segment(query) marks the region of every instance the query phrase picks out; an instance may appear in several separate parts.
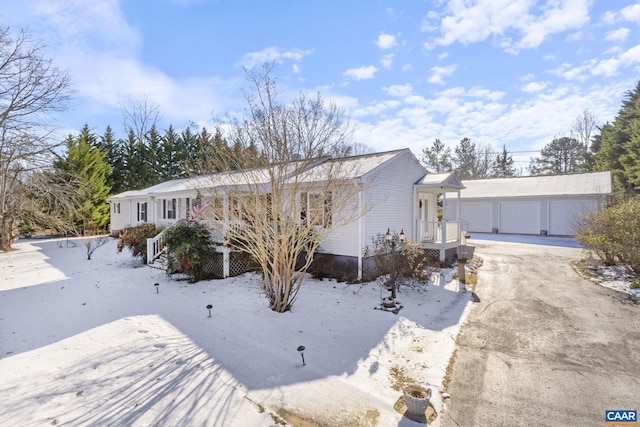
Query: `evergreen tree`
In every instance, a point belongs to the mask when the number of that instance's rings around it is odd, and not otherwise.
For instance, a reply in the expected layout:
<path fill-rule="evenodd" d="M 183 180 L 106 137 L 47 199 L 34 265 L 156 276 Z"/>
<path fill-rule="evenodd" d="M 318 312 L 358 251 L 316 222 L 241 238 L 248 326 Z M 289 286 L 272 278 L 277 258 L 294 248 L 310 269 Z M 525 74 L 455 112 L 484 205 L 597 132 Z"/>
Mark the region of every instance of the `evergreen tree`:
<path fill-rule="evenodd" d="M 128 132 L 127 139 L 121 142 L 123 149 L 122 155 L 123 163 L 123 180 L 124 188 L 128 190 L 134 190 L 147 187 L 155 183 L 155 179 L 151 179 L 148 168 L 148 162 L 145 161 L 148 155 L 148 151 L 143 141 L 138 140 L 134 131 L 131 127 Z"/>
<path fill-rule="evenodd" d="M 621 157 L 620 161 L 622 165 L 626 182 L 637 192 L 640 188 L 640 119 L 636 119 L 629 122 L 628 130 L 629 140 L 624 144 L 625 152 Z"/>
<path fill-rule="evenodd" d="M 505 146 L 503 144 L 503 149 L 501 153 L 497 154 L 496 158 L 492 172 L 492 175 L 496 177 L 511 177 L 516 175 L 516 171 L 514 166 L 514 162 L 512 156 L 508 152 Z"/>
<path fill-rule="evenodd" d="M 161 160 L 161 152 L 163 144 L 162 137 L 158 131 L 155 122 L 146 134 L 144 139 L 147 156 L 145 158 L 146 170 L 148 174 L 148 182 L 152 185 L 162 182 L 165 174 Z"/>
<path fill-rule="evenodd" d="M 183 177 L 187 175 L 185 167 L 186 167 L 186 162 L 187 154 L 181 139 L 171 124 L 162 138 L 162 144 L 160 152 L 160 157 L 159 161 L 161 166 L 161 174 L 162 180 L 166 180 Z"/>
<path fill-rule="evenodd" d="M 476 170 L 478 163 L 478 157 L 475 144 L 470 139 L 465 137 L 459 143 L 454 150 L 454 170 L 460 179 L 469 179 L 476 178 Z"/>
<path fill-rule="evenodd" d="M 542 149 L 540 157 L 531 159 L 529 167 L 529 172 L 533 175 L 552 175 L 576 173 L 584 171 L 584 154 L 585 152 L 584 145 L 574 138 L 564 136 L 556 138 Z"/>
<path fill-rule="evenodd" d="M 111 172 L 111 168 L 105 159 L 105 153 L 96 147 L 97 137 L 91 132 L 86 124 L 76 139 L 71 134 L 67 139 L 67 150 L 66 157 L 60 158 L 54 162 L 54 168 L 63 173 L 67 178 L 77 184 L 78 209 L 71 219 L 76 225 L 76 229 L 80 230 L 82 234 L 92 234 L 106 230 L 109 222 L 109 206 L 106 200 L 111 190 L 108 184 L 108 179 Z"/>
<path fill-rule="evenodd" d="M 107 126 L 104 134 L 100 138 L 96 146 L 105 154 L 105 160 L 111 167 L 112 171 L 108 179 L 108 184 L 110 187 L 113 194 L 116 194 L 127 190 L 124 185 L 124 179 L 123 172 L 124 166 L 121 142 L 123 141 L 117 141 L 111 127 Z"/>
<path fill-rule="evenodd" d="M 613 122 L 603 126 L 600 133 L 599 138 L 595 138 L 591 148 L 593 160 L 593 169 L 599 171 L 608 170 L 612 172 L 615 191 L 619 193 L 638 192 L 640 188 L 640 183 L 638 179 L 638 160 L 640 156 L 640 146 L 637 130 L 640 119 L 640 80 L 636 85 L 635 90 L 627 92 L 626 97 L 623 101 L 622 106 Z"/>
<path fill-rule="evenodd" d="M 422 157 L 422 162 L 429 172 L 438 173 L 451 172 L 452 168 L 451 151 L 449 147 L 445 147 L 439 138 L 436 138 L 432 146 L 423 150 Z"/>

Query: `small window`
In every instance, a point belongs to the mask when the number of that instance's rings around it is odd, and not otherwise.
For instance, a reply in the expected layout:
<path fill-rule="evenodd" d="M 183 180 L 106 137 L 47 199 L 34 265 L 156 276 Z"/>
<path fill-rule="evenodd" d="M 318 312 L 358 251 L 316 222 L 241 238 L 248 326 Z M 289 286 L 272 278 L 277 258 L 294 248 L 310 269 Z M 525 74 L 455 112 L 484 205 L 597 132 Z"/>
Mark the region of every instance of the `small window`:
<path fill-rule="evenodd" d="M 175 199 L 164 199 L 163 202 L 163 218 L 166 219 L 175 219 L 176 217 L 176 206 L 177 200 Z"/>
<path fill-rule="evenodd" d="M 331 227 L 332 223 L 331 215 L 332 215 L 332 192 L 325 192 L 324 194 L 320 193 L 301 193 L 301 220 L 306 221 L 309 225 L 321 226 L 326 228 Z"/>
<path fill-rule="evenodd" d="M 147 220 L 147 203 L 145 202 L 143 203 L 137 203 L 137 216 L 138 222 L 146 222 Z"/>

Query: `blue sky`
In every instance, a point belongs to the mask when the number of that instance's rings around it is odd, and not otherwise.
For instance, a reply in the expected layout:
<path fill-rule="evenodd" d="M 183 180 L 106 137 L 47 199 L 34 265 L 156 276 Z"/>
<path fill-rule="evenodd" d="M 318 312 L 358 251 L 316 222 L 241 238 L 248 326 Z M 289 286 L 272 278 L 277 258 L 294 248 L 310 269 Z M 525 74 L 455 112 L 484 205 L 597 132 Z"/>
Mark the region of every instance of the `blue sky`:
<path fill-rule="evenodd" d="M 236 113 L 244 110 L 243 88 L 248 88 L 242 67 L 255 67 L 269 60 L 278 64 L 274 72 L 283 91 L 282 101 L 302 91 L 316 93 L 341 106 L 356 126 L 354 140 L 380 151 L 408 147 L 417 155 L 437 137 L 453 148 L 463 136 L 498 149 L 505 145 L 524 168 L 538 149 L 558 135 L 569 133 L 572 121 L 586 108 L 602 122 L 613 120 L 627 91 L 632 90 L 640 77 L 640 3 L 629 0 L 469 0 L 433 1 L 401 0 L 316 1 L 202 0 L 22 0 L 1 6 L 0 22 L 16 30 L 28 26 L 34 38 L 46 44 L 46 52 L 58 67 L 69 70 L 76 93 L 71 110 L 55 118 L 65 132 L 76 132 L 86 123 L 99 134 L 110 124 L 122 136 L 120 105 L 145 99 L 160 110 L 162 127 L 184 128 L 190 121 L 209 127 L 228 112 Z"/>

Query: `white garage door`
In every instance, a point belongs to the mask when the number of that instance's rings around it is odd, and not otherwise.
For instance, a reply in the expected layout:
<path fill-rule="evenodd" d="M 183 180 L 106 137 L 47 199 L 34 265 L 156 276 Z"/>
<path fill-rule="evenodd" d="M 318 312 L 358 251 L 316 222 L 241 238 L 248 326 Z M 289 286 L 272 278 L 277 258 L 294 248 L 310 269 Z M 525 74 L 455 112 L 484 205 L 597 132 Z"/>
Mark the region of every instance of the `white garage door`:
<path fill-rule="evenodd" d="M 476 232 L 491 233 L 492 229 L 492 203 L 478 202 L 463 202 L 461 206 L 461 211 L 462 229 L 471 232 Z"/>
<path fill-rule="evenodd" d="M 499 232 L 510 234 L 540 234 L 540 202 L 534 201 L 529 202 L 504 202 L 500 203 L 500 219 Z"/>
<path fill-rule="evenodd" d="M 549 235 L 571 236 L 576 234 L 574 226 L 579 217 L 589 211 L 597 209 L 597 203 L 594 201 L 549 201 Z"/>

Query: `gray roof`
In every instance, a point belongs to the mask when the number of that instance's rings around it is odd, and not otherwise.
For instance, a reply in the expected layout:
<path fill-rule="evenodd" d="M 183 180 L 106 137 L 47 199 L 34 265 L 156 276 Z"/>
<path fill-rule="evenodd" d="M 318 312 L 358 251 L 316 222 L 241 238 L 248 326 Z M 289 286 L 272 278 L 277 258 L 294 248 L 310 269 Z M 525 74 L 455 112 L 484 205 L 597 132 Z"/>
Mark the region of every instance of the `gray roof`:
<path fill-rule="evenodd" d="M 565 175 L 545 176 L 532 176 L 475 180 L 466 180 L 462 182 L 465 187 L 461 192 L 461 198 L 465 199 L 474 198 L 494 198 L 515 197 L 579 195 L 612 195 L 612 181 L 610 171 L 589 173 Z"/>
<path fill-rule="evenodd" d="M 304 183 L 311 183 L 325 180 L 333 174 L 343 179 L 349 180 L 360 178 L 402 153 L 410 153 L 410 149 L 402 149 L 381 153 L 376 153 L 332 159 L 329 157 L 325 157 L 282 164 L 284 174 L 290 177 L 297 174 L 297 182 Z M 171 180 L 144 189 L 127 191 L 112 196 L 107 199 L 114 201 L 124 199 L 177 194 L 200 189 L 209 189 L 231 187 L 240 187 L 254 185 L 263 185 L 267 188 L 270 180 L 269 175 L 269 167 L 258 168 L 240 171 L 231 171 Z"/>
<path fill-rule="evenodd" d="M 457 189 L 461 189 L 465 187 L 454 172 L 448 172 L 450 173 L 428 174 L 426 175 L 420 180 L 414 185 L 422 188 L 436 188 Z"/>

